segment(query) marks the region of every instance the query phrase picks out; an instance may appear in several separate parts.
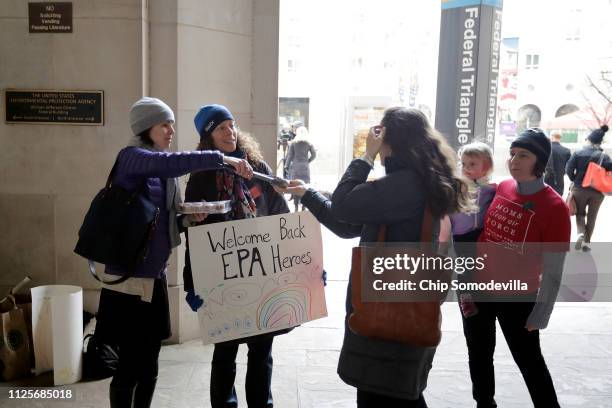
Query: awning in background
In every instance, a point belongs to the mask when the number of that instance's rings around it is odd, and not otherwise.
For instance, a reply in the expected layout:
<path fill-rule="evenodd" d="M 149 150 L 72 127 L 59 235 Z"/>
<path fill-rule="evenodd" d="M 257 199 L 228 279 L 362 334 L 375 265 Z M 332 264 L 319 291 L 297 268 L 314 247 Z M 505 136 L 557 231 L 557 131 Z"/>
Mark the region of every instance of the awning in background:
<path fill-rule="evenodd" d="M 583 108 L 575 112 L 560 116 L 547 120 L 543 120 L 540 125 L 541 128 L 548 130 L 586 130 L 599 128 L 601 125 L 590 110 L 586 108 Z M 606 113 L 606 109 L 602 108 L 597 111 L 598 114 L 602 119 L 610 117 L 612 112 L 612 104 L 607 109 L 607 116 Z"/>

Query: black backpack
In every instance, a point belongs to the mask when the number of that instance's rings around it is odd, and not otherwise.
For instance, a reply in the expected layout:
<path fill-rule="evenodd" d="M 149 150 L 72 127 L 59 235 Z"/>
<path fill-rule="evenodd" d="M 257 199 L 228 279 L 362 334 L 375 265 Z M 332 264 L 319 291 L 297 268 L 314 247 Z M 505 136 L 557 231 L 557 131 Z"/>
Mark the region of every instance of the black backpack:
<path fill-rule="evenodd" d="M 84 339 L 85 348 L 83 358 L 83 378 L 86 380 L 97 380 L 107 378 L 113 376 L 118 366 L 118 347 L 103 342 L 94 334 L 87 334 Z"/>

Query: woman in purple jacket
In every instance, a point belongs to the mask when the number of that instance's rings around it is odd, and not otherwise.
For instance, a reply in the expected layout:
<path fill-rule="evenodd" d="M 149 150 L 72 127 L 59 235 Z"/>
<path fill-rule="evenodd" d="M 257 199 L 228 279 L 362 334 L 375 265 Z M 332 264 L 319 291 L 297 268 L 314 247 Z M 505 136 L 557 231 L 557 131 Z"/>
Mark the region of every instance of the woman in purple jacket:
<path fill-rule="evenodd" d="M 110 385 L 110 408 L 129 407 L 150 407 L 158 375 L 158 358 L 162 340 L 171 336 L 166 273 L 167 261 L 173 248 L 180 244 L 180 233 L 193 222 L 204 220 L 204 215 L 194 214 L 186 217 L 178 215 L 176 211 L 180 198 L 176 177 L 198 170 L 212 170 L 221 168 L 224 163 L 234 166 L 237 173 L 247 178 L 252 177 L 252 169 L 246 160 L 230 157 L 215 151 L 168 152 L 174 133 L 174 114 L 170 107 L 159 99 L 144 97 L 133 105 L 130 112 L 130 124 L 134 135 L 127 147 L 120 151 L 117 160 L 117 169 L 112 183 L 133 191 L 143 185 L 142 194 L 159 207 L 160 213 L 156 230 L 149 243 L 148 256 L 127 281 L 116 285 L 103 285 L 100 298 L 96 336 L 106 343 L 118 346 L 119 354 L 118 366 Z M 118 266 L 106 265 L 105 275 L 124 275 L 129 272 Z"/>

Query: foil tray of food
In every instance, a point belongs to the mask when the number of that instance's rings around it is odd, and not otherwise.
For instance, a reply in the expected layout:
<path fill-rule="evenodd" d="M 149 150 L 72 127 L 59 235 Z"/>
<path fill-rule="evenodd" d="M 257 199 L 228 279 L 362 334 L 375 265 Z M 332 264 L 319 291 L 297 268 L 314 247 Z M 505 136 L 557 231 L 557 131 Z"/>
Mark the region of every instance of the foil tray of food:
<path fill-rule="evenodd" d="M 229 212 L 231 209 L 230 200 L 224 200 L 222 201 L 212 201 L 190 202 L 184 202 L 179 204 L 179 212 L 183 214 L 203 213 L 212 214 L 221 214 Z"/>

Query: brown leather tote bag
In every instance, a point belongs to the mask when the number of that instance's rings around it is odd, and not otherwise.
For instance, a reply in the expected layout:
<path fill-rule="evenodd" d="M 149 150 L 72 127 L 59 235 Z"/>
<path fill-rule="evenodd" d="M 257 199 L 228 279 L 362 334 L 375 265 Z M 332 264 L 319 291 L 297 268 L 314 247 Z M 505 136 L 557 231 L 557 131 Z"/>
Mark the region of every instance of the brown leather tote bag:
<path fill-rule="evenodd" d="M 446 293 L 440 293 L 440 300 L 436 301 L 378 302 L 362 302 L 362 262 L 363 248 L 354 246 L 352 254 L 351 283 L 351 298 L 353 310 L 349 318 L 349 328 L 356 334 L 374 339 L 398 342 L 420 347 L 433 347 L 438 345 L 441 339 L 441 322 L 442 318 L 440 309 L 441 301 L 446 297 Z M 424 213 L 421 234 L 421 247 L 403 248 L 402 251 L 414 257 L 420 257 L 424 255 L 430 257 L 441 257 L 433 252 L 431 243 L 432 235 L 433 218 L 428 207 Z M 450 282 L 451 273 L 443 270 L 427 271 L 428 279 Z M 384 243 L 386 234 L 386 225 L 379 228 L 378 243 Z"/>

